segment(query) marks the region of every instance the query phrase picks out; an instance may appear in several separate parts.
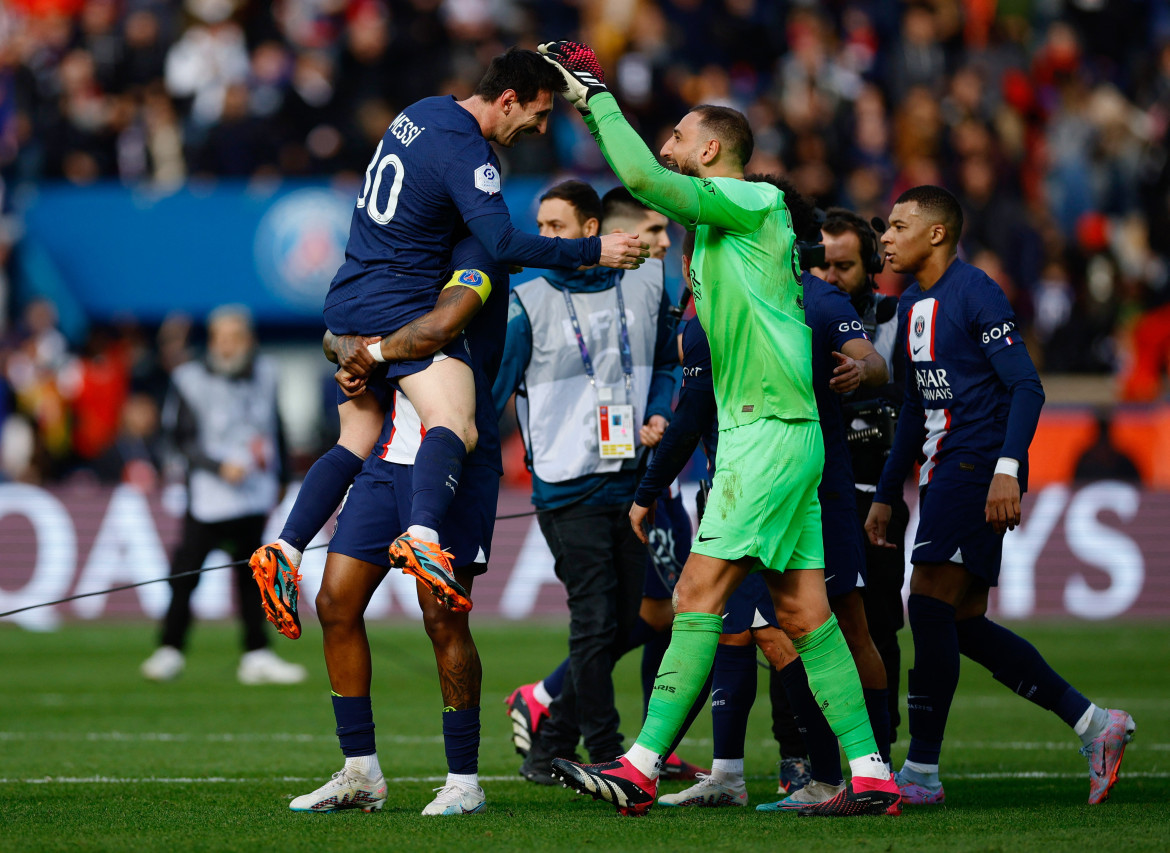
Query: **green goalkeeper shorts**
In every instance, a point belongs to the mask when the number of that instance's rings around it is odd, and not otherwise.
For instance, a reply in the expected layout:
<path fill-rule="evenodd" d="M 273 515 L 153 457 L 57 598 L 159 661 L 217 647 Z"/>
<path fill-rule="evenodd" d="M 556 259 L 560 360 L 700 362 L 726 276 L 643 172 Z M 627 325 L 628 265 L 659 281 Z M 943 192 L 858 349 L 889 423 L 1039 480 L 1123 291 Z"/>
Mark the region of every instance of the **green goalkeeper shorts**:
<path fill-rule="evenodd" d="M 762 418 L 752 423 L 719 432 L 716 470 L 703 518 L 692 544 L 692 552 L 720 559 L 738 560 L 746 556 L 755 558 L 765 568 L 776 570 L 825 568 L 820 509 L 817 492 L 824 463 L 824 448 L 818 421 L 787 421 L 775 418 Z"/>

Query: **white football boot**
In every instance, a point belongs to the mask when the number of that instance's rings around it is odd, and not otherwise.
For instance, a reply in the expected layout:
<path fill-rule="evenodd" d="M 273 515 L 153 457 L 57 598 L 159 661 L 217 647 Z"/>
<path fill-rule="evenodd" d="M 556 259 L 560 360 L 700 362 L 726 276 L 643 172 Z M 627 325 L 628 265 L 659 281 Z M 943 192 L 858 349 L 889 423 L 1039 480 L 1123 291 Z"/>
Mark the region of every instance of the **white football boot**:
<path fill-rule="evenodd" d="M 706 807 L 745 806 L 749 803 L 745 784 L 741 781 L 739 785 L 728 785 L 710 775 L 698 774 L 698 781 L 690 787 L 678 793 L 665 795 L 658 798 L 659 804 L 674 807 L 691 806 Z"/>
<path fill-rule="evenodd" d="M 178 677 L 184 669 L 185 661 L 183 653 L 174 647 L 165 645 L 160 647 L 140 666 L 140 671 L 144 678 L 155 681 L 169 681 Z"/>
<path fill-rule="evenodd" d="M 368 813 L 380 810 L 383 806 L 387 797 L 387 785 L 382 774 L 372 780 L 350 768 L 344 768 L 331 776 L 331 780 L 311 793 L 297 797 L 290 802 L 290 809 L 296 811 L 323 813 L 331 813 L 346 809 L 359 809 Z"/>
<path fill-rule="evenodd" d="M 478 786 L 471 786 L 458 783 L 453 783 L 442 787 L 433 789 L 437 794 L 436 798 L 424 808 L 421 814 L 425 816 L 445 816 L 475 814 L 482 813 L 486 807 L 486 799 L 483 789 Z"/>
<path fill-rule="evenodd" d="M 304 681 L 307 676 L 307 669 L 300 664 L 285 661 L 267 648 L 261 648 L 246 653 L 241 657 L 237 672 L 237 677 L 240 683 L 246 685 L 277 684 L 295 684 Z"/>

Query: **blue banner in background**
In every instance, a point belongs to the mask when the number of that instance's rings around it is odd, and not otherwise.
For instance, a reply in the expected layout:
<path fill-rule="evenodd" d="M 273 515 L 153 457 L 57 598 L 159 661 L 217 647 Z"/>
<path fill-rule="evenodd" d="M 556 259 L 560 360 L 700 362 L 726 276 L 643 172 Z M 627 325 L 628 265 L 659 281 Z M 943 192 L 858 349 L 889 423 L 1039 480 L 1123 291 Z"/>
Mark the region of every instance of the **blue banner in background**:
<path fill-rule="evenodd" d="M 244 303 L 252 309 L 258 324 L 320 329 L 322 303 L 332 277 L 342 260 L 358 186 L 341 190 L 325 183 L 293 182 L 262 184 L 222 181 L 212 185 L 189 185 L 170 195 L 154 195 L 112 183 L 91 186 L 49 185 L 40 186 L 23 210 L 26 232 L 15 274 L 20 302 L 42 295 L 58 303 L 64 323 L 104 321 L 129 316 L 153 325 L 175 311 L 200 319 L 219 304 Z M 534 233 L 538 196 L 554 180 L 519 178 L 507 182 L 505 195 L 517 227 Z M 676 293 L 680 285 L 676 249 L 667 262 L 669 290 Z M 539 273 L 529 270 L 514 277 L 515 282 L 527 280 Z"/>

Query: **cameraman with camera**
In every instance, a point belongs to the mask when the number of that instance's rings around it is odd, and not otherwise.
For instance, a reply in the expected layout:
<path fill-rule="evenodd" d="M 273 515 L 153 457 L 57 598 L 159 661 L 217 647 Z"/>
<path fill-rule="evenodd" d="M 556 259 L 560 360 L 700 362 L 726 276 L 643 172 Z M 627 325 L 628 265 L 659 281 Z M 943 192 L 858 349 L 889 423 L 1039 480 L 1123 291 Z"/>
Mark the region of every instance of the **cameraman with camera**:
<path fill-rule="evenodd" d="M 846 434 L 851 453 L 859 520 L 864 524 L 883 466 L 892 445 L 895 424 L 904 394 L 905 357 L 896 344 L 898 297 L 876 293 L 875 275 L 882 271 L 884 260 L 875 230 L 863 218 L 845 208 L 829 208 L 821 227 L 825 261 L 812 272 L 846 292 L 875 348 L 890 367 L 890 382 L 878 388 L 861 388 L 844 399 Z M 904 607 L 901 594 L 905 571 L 904 539 L 910 513 L 904 498 L 898 496 L 888 530 L 888 540 L 897 544 L 895 549 L 880 548 L 866 542 L 867 585 L 861 590 L 870 632 L 887 672 L 890 721 L 890 743 L 895 742 L 899 716 L 900 652 L 896 634 L 904 624 Z"/>

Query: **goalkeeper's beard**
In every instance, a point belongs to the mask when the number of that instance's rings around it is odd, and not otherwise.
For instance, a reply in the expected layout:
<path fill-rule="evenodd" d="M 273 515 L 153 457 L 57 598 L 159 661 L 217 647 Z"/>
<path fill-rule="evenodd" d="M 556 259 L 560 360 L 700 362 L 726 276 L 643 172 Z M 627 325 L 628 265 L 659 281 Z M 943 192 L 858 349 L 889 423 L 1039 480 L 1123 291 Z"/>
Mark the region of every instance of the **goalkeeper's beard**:
<path fill-rule="evenodd" d="M 680 174 L 693 177 L 703 177 L 700 173 L 698 159 L 693 154 L 680 162 L 675 161 L 675 165 Z"/>

